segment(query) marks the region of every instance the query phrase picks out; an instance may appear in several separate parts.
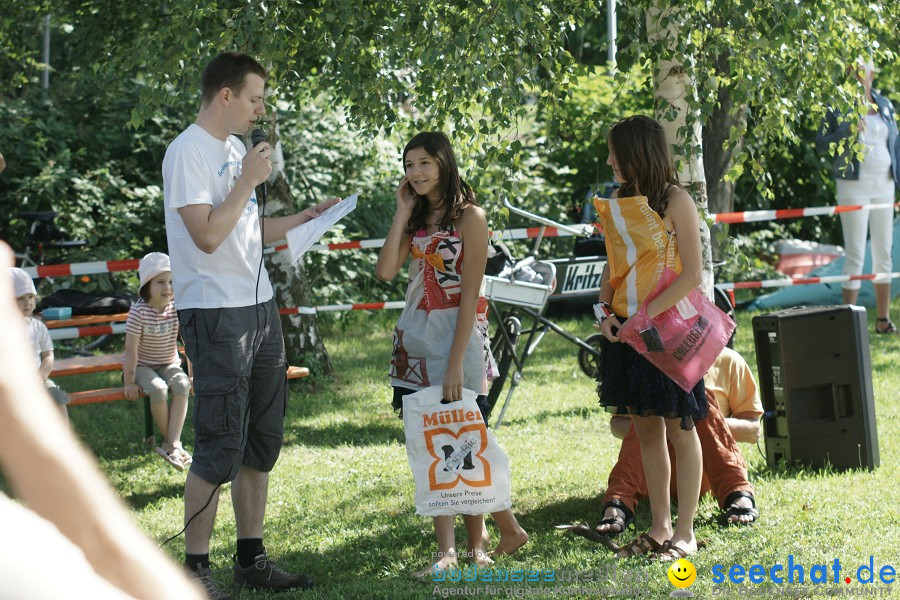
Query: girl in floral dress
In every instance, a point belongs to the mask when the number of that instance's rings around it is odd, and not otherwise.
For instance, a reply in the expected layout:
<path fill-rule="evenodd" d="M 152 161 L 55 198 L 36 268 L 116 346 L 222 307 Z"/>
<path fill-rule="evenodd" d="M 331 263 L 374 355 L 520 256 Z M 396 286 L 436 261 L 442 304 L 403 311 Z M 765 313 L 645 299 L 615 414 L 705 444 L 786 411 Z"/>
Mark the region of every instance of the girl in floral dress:
<path fill-rule="evenodd" d="M 447 137 L 441 132 L 423 132 L 412 138 L 403 151 L 405 175 L 396 191 L 396 214 L 376 264 L 376 276 L 384 280 L 393 280 L 410 255 L 409 280 L 405 308 L 394 331 L 393 356 L 390 371 L 394 409 L 401 412 L 403 396 L 434 385 L 442 385 L 444 400 L 452 402 L 461 400 L 464 387 L 479 393 L 477 401 L 486 423 L 490 408 L 486 398 L 488 381 L 496 375 L 496 367 L 489 347 L 487 301 L 483 293 L 483 279 L 487 256 L 489 233 L 484 210 L 477 205 L 473 189 L 460 178 L 454 153 Z M 457 564 L 453 515 L 433 517 L 438 544 L 437 561 L 413 575 L 426 576 Z M 527 534 L 519 525 L 510 508 L 493 514 L 501 533 L 500 541 L 492 555 L 512 554 L 528 540 Z M 487 565 L 492 561 L 484 551 L 484 524 L 482 515 L 463 515 L 468 536 L 467 553 L 476 565 Z"/>

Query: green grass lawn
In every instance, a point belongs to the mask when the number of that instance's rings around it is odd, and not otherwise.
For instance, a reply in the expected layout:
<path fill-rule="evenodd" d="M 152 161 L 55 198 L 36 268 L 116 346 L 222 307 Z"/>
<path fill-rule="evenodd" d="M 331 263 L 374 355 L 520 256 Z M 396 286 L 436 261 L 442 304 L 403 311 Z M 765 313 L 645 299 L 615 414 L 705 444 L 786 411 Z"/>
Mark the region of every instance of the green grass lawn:
<path fill-rule="evenodd" d="M 284 450 L 271 478 L 265 544 L 286 569 L 307 571 L 317 579 L 316 590 L 277 597 L 402 599 L 439 597 L 461 584 L 412 582 L 407 573 L 427 565 L 436 546 L 430 520 L 414 513 L 412 477 L 407 464 L 402 423 L 390 412 L 387 370 L 390 353 L 390 332 L 396 313 L 373 315 L 357 314 L 336 325 L 323 316 L 325 338 L 337 376 L 292 383 Z M 594 382 L 579 372 L 576 346 L 550 332 L 531 355 L 498 437 L 511 459 L 514 510 L 532 539 L 516 556 L 497 560 L 496 569 L 536 571 L 542 580 L 553 569 L 558 580 L 564 572 L 594 570 L 594 586 L 635 585 L 645 589 L 648 597 L 666 597 L 675 589 L 666 578 L 666 567 L 637 559 L 615 562 L 607 551 L 584 539 L 553 529 L 556 524 L 585 521 L 593 525 L 599 518 L 599 499 L 620 445 L 608 431 L 608 415 L 598 407 Z M 712 498 L 703 498 L 696 523 L 698 536 L 708 543 L 692 561 L 699 575 L 690 589 L 697 597 L 713 595 L 712 567 L 787 564 L 789 555 L 805 567 L 807 579 L 814 564 L 828 564 L 829 587 L 844 589 L 876 587 L 831 582 L 833 562 L 838 558 L 845 574 L 856 579 L 856 569 L 873 558 L 876 571 L 887 563 L 900 571 L 900 503 L 896 500 L 900 427 L 900 339 L 872 335 L 870 347 L 881 460 L 880 469 L 840 473 L 769 467 L 758 448 L 742 443 L 762 518 L 755 527 L 722 529 L 717 524 L 718 509 Z M 141 528 L 160 543 L 181 529 L 184 474 L 176 472 L 142 442 L 143 414 L 141 404 L 121 402 L 71 409 L 72 426 L 98 458 L 111 483 L 131 509 Z M 221 579 L 230 582 L 235 529 L 230 497 L 223 493 L 210 554 Z M 736 348 L 755 367 L 750 313 L 740 313 Z M 98 375 L 90 379 L 58 381 L 70 390 L 115 384 L 115 375 Z M 563 328 L 582 337 L 592 333 L 589 319 L 561 321 Z M 543 585 L 545 598 L 554 583 L 480 583 L 480 587 L 528 586 L 534 594 Z M 649 526 L 649 509 L 643 503 L 637 513 L 637 532 Z M 179 538 L 165 547 L 175 560 L 182 560 L 183 540 Z M 188 449 L 193 446 L 190 419 L 183 438 Z M 900 589 L 900 583 L 878 586 L 884 593 Z M 270 596 L 246 591 L 237 595 L 242 598 Z M 464 531 L 458 519 L 457 542 L 463 544 Z M 738 596 L 736 586 L 722 597 Z M 493 539 L 498 534 L 489 518 Z"/>

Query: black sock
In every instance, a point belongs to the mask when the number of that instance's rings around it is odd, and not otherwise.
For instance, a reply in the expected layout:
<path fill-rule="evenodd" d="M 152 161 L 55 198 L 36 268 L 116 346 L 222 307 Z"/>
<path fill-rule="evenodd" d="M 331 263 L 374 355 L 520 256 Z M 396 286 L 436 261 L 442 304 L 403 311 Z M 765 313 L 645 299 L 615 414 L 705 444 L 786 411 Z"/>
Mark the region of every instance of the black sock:
<path fill-rule="evenodd" d="M 262 542 L 262 538 L 247 538 L 243 539 L 237 539 L 237 555 L 239 564 L 243 568 L 247 568 L 253 564 L 257 556 L 264 554 L 265 550 Z"/>
<path fill-rule="evenodd" d="M 210 563 L 209 554 L 186 554 L 185 561 L 185 566 L 191 571 L 196 571 L 202 568 L 210 568 Z"/>

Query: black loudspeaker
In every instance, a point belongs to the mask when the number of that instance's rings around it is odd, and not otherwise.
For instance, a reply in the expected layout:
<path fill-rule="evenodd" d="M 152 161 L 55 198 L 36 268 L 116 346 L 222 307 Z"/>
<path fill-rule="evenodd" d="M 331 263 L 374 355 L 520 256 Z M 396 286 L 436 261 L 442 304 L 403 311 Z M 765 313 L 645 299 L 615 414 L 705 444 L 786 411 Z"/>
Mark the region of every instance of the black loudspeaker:
<path fill-rule="evenodd" d="M 863 307 L 844 305 L 825 307 L 801 307 L 755 317 L 752 321 L 761 397 L 765 413 L 763 419 L 767 461 L 773 466 L 781 460 L 819 468 L 829 465 L 838 470 L 878 467 L 880 463 L 874 406 L 866 312 Z"/>

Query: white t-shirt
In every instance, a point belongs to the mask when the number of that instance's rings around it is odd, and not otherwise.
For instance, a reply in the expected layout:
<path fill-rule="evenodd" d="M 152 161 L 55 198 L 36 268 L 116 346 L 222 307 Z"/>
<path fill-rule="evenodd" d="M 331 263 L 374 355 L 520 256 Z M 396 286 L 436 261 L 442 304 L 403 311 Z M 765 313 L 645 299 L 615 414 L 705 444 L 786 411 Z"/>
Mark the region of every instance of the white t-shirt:
<path fill-rule="evenodd" d="M 879 200 L 883 202 L 892 202 L 894 195 L 894 183 L 891 168 L 891 159 L 888 149 L 888 131 L 887 126 L 878 114 L 865 115 L 865 129 L 859 135 L 859 141 L 864 147 L 865 157 L 860 163 L 858 180 L 836 179 L 837 199 L 845 203 L 854 202 L 867 204 L 873 200 Z"/>
<path fill-rule="evenodd" d="M 240 307 L 266 302 L 274 296 L 266 270 L 260 273 L 258 295 L 256 287 L 262 249 L 262 242 L 255 194 L 248 199 L 243 214 L 230 234 L 212 254 L 206 254 L 195 245 L 178 211 L 182 207 L 195 204 L 208 204 L 215 208 L 222 204 L 240 175 L 245 148 L 238 138 L 230 136 L 224 141 L 217 139 L 197 124 L 192 124 L 168 146 L 163 163 L 163 173 L 166 229 L 177 309 Z"/>
<path fill-rule="evenodd" d="M 891 158 L 888 148 L 888 142 L 889 134 L 887 126 L 878 114 L 865 115 L 865 130 L 860 133 L 859 137 L 860 141 L 865 147 L 865 157 L 861 163 L 861 169 L 870 170 L 873 177 L 883 178 L 886 174 L 889 178 L 891 174 Z"/>
<path fill-rule="evenodd" d="M 26 320 L 26 330 L 29 339 L 32 345 L 33 355 L 35 356 L 36 366 L 39 369 L 42 363 L 41 356 L 43 352 L 53 351 L 54 346 L 47 327 L 44 323 L 29 316 Z"/>

